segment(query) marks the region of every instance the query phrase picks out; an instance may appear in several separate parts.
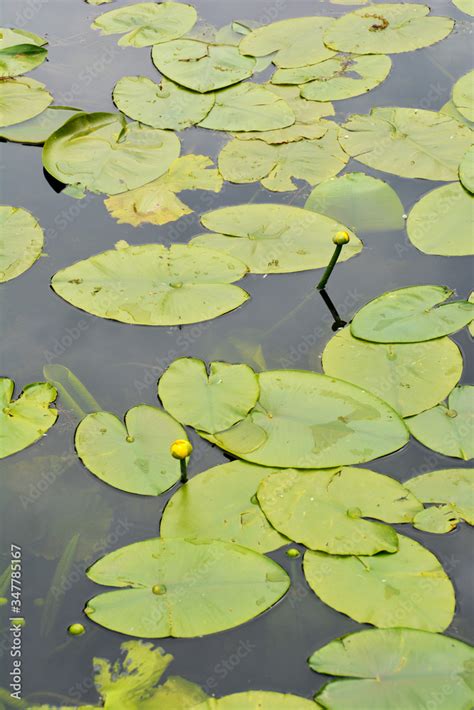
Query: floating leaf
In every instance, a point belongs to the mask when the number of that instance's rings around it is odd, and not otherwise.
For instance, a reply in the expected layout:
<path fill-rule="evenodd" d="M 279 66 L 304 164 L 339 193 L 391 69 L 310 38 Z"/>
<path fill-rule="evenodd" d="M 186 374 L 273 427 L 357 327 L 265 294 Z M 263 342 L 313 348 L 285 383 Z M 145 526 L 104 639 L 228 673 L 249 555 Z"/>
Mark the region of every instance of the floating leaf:
<path fill-rule="evenodd" d="M 105 200 L 105 205 L 109 212 L 120 224 L 125 223 L 137 226 L 146 223 L 161 225 L 174 221 L 187 214 L 191 214 L 192 210 L 177 197 L 177 193 L 186 190 L 209 190 L 217 193 L 221 190 L 223 183 L 222 177 L 214 167 L 212 161 L 206 156 L 190 154 L 179 158 L 172 163 L 167 173 L 156 180 L 134 190 L 110 197 Z"/>
<path fill-rule="evenodd" d="M 473 338 L 474 336 L 474 318 L 469 325 L 468 328 L 470 333 Z M 474 303 L 474 291 L 472 291 L 470 295 L 468 300 L 470 303 Z"/>
<path fill-rule="evenodd" d="M 462 469 L 458 468 L 439 470 L 417 476 L 405 482 L 404 486 L 414 494 L 422 503 L 445 504 L 427 508 L 415 516 L 413 524 L 415 528 L 434 533 L 444 533 L 454 529 L 461 519 L 474 526 L 474 469 Z"/>
<path fill-rule="evenodd" d="M 126 546 L 105 556 L 87 570 L 90 580 L 102 585 L 124 587 L 125 589 L 100 594 L 88 602 L 85 612 L 93 621 L 112 630 L 145 638 L 170 636 L 187 638 L 204 635 L 232 628 L 260 614 L 280 599 L 288 589 L 290 581 L 285 571 L 270 559 L 252 550 L 226 542 L 155 538 Z"/>
<path fill-rule="evenodd" d="M 59 128 L 70 118 L 82 112 L 82 110 L 64 106 L 50 106 L 40 114 L 30 119 L 17 124 L 0 129 L 0 137 L 12 142 L 39 145 L 43 144 L 51 134 Z"/>
<path fill-rule="evenodd" d="M 452 100 L 458 112 L 470 122 L 474 122 L 474 71 L 471 71 L 460 78 L 454 85 L 452 93 Z"/>
<path fill-rule="evenodd" d="M 396 192 L 386 182 L 366 174 L 357 172 L 345 174 L 339 177 L 333 177 L 314 188 L 305 204 L 305 208 L 329 216 L 349 226 L 356 231 L 375 232 L 401 230 L 404 226 L 404 208 Z"/>
<path fill-rule="evenodd" d="M 7 78 L 0 81 L 0 127 L 4 127 L 23 122 L 39 114 L 46 109 L 53 100 L 53 98 L 46 89 L 45 85 L 30 78 L 22 77 L 16 78 Z"/>
<path fill-rule="evenodd" d="M 377 343 L 415 343 L 435 339 L 455 332 L 466 326 L 474 317 L 474 304 L 461 300 L 448 303 L 443 303 L 455 293 L 447 287 L 431 285 L 422 285 L 402 288 L 387 292 L 372 300 L 357 312 L 351 324 L 351 332 L 354 337 Z"/>
<path fill-rule="evenodd" d="M 469 192 L 474 193 L 474 146 L 472 146 L 465 154 L 462 159 L 459 168 L 459 177 L 462 184 Z"/>
<path fill-rule="evenodd" d="M 192 39 L 184 39 L 153 47 L 152 52 L 153 63 L 162 74 L 179 84 L 200 93 L 204 93 L 232 85 L 252 75 L 255 67 L 255 59 L 248 57 L 243 57 L 236 46 L 214 44 Z"/>
<path fill-rule="evenodd" d="M 474 16 L 474 0 L 452 0 L 454 5 L 460 10 L 466 14 L 471 15 L 469 16 Z"/>
<path fill-rule="evenodd" d="M 22 208 L 7 206 L 0 206 L 0 283 L 8 281 L 15 278 L 23 273 L 32 266 L 41 255 L 44 242 L 43 232 L 39 224 L 30 212 Z"/>
<path fill-rule="evenodd" d="M 215 99 L 214 94 L 200 95 L 165 79 L 159 84 L 144 76 L 128 76 L 120 79 L 115 86 L 113 92 L 113 100 L 118 109 L 134 120 L 144 123 L 155 128 L 165 129 L 180 130 L 198 123 L 205 118 L 213 106 Z"/>
<path fill-rule="evenodd" d="M 331 49 L 343 52 L 352 52 L 358 54 L 389 54 L 411 51 L 434 44 L 449 35 L 454 26 L 454 21 L 448 17 L 428 16 L 430 8 L 425 5 L 412 3 L 394 4 L 373 4 L 368 7 L 356 10 L 337 19 L 324 33 L 324 42 Z"/>
<path fill-rule="evenodd" d="M 228 428 L 245 417 L 256 404 L 259 394 L 258 378 L 251 368 L 244 364 L 234 365 L 223 362 L 212 362 L 207 373 L 205 362 L 194 358 L 180 358 L 172 363 L 162 376 L 159 385 L 158 394 L 164 406 L 178 421 L 211 434 Z"/>
<path fill-rule="evenodd" d="M 441 181 L 450 181 L 457 180 L 459 163 L 472 141 L 472 134 L 467 126 L 463 126 L 446 114 L 418 109 L 404 108 L 377 107 L 371 110 L 370 115 L 352 115 L 340 130 L 339 139 L 344 150 L 352 157 L 364 164 L 376 169 L 408 178 L 420 178 Z"/>
<path fill-rule="evenodd" d="M 261 57 L 276 52 L 272 60 L 277 67 L 297 67 L 322 61 L 335 54 L 323 44 L 323 32 L 335 22 L 332 18 L 311 16 L 282 20 L 256 29 L 242 39 L 239 47 L 241 54 Z"/>
<path fill-rule="evenodd" d="M 0 458 L 4 458 L 24 449 L 39 440 L 53 425 L 57 418 L 57 410 L 49 406 L 57 397 L 56 389 L 48 383 L 34 383 L 26 386 L 16 401 L 12 401 L 14 389 L 14 381 L 3 376 L 0 380 Z"/>
<path fill-rule="evenodd" d="M 435 189 L 423 196 L 412 209 L 407 220 L 407 232 L 410 240 L 415 247 L 424 253 L 446 256 L 461 256 L 474 254 L 474 247 L 471 227 L 474 216 L 474 198 L 458 183 L 452 183 Z"/>
<path fill-rule="evenodd" d="M 407 419 L 406 423 L 412 435 L 425 446 L 444 455 L 469 460 L 474 457 L 474 416 L 472 403 L 474 387 L 466 385 L 456 387 L 448 398 L 448 406 L 440 405 L 418 415 Z"/>
<path fill-rule="evenodd" d="M 258 502 L 272 526 L 287 537 L 314 550 L 320 550 L 335 555 L 373 555 L 381 551 L 395 552 L 398 548 L 398 536 L 392 527 L 363 518 L 371 518 L 389 523 L 412 522 L 414 515 L 423 508 L 418 500 L 406 491 L 399 482 L 387 476 L 365 469 L 345 467 L 339 470 L 302 472 L 293 470 L 280 471 L 264 478 L 257 491 Z"/>
<path fill-rule="evenodd" d="M 463 367 L 462 355 L 457 345 L 447 337 L 423 342 L 396 344 L 387 344 L 368 342 L 351 336 L 350 328 L 346 327 L 335 335 L 325 347 L 322 358 L 322 366 L 326 375 L 348 381 L 376 395 L 388 403 L 403 417 L 417 414 L 434 406 L 445 399 L 459 381 Z"/>
<path fill-rule="evenodd" d="M 203 703 L 196 706 L 195 710 L 241 710 L 244 708 L 247 710 L 322 710 L 321 706 L 311 700 L 298 696 L 290 694 L 283 694 L 270 691 L 247 691 L 233 694 L 219 698 L 210 697 Z"/>
<path fill-rule="evenodd" d="M 457 109 L 451 99 L 449 101 L 444 104 L 439 111 L 441 113 L 446 114 L 456 119 L 460 123 L 474 130 L 474 123 L 467 120 Z"/>
<path fill-rule="evenodd" d="M 347 677 L 327 683 L 316 696 L 316 700 L 332 710 L 366 710 L 370 708 L 388 710 L 422 710 L 433 698 L 436 705 L 441 700 L 449 710 L 467 710 L 472 701 L 472 666 L 474 662 L 474 648 L 460 641 L 443 635 L 416 630 L 399 628 L 383 630 L 375 629 L 360 631 L 335 640 L 313 653 L 308 662 L 311 668 L 318 673 Z"/>
<path fill-rule="evenodd" d="M 455 597 L 453 586 L 438 560 L 431 552 L 410 538 L 399 535 L 399 550 L 393 553 L 382 552 L 372 556 L 337 556 L 309 550 L 304 555 L 304 573 L 310 587 L 323 602 L 360 623 L 369 623 L 381 628 L 398 627 L 418 628 L 427 631 L 443 631 L 450 623 L 454 615 Z"/>
<path fill-rule="evenodd" d="M 147 2 L 132 4 L 104 13 L 94 20 L 91 27 L 100 30 L 102 35 L 122 34 L 123 36 L 117 41 L 120 46 L 142 47 L 171 41 L 177 39 L 191 30 L 197 19 L 196 10 L 190 5 L 178 2 Z"/>
<path fill-rule="evenodd" d="M 244 209 L 240 205 L 218 209 L 203 215 L 201 219 L 203 226 L 218 234 L 204 234 L 194 238 L 190 244 L 208 247 L 235 257 L 246 263 L 252 273 L 286 273 L 326 267 L 334 251 L 333 236 L 345 226 L 327 217 L 292 206 L 272 204 L 248 204 Z M 351 240 L 341 254 L 341 261 L 345 261 L 362 251 L 362 242 L 351 232 Z"/>
<path fill-rule="evenodd" d="M 0 78 L 11 77 L 23 74 L 32 70 L 41 64 L 46 59 L 48 52 L 43 46 L 37 46 L 33 42 L 10 45 L 4 36 L 4 30 L 0 28 Z M 43 45 L 47 42 L 41 38 L 38 38 Z M 21 31 L 18 40 L 22 40 Z M 10 30 L 10 32 L 19 32 L 14 30 Z"/>
<path fill-rule="evenodd" d="M 138 123 L 127 123 L 122 115 L 109 113 L 82 113 L 69 120 L 49 137 L 43 148 L 43 165 L 52 176 L 66 184 L 78 185 L 91 191 L 109 194 L 118 194 L 145 184 L 164 174 L 180 152 L 180 141 L 174 133 L 146 127 Z"/>
<path fill-rule="evenodd" d="M 216 32 L 215 41 L 220 44 L 225 44 L 237 46 L 241 43 L 242 37 L 247 35 L 257 28 L 258 23 L 251 21 L 242 22 L 235 21 L 221 28 Z M 272 53 L 271 55 L 256 58 L 254 73 L 262 72 L 272 64 Z"/>
<path fill-rule="evenodd" d="M 214 467 L 191 479 L 174 494 L 164 510 L 160 528 L 161 538 L 182 537 L 197 539 L 206 539 L 210 537 L 235 543 L 262 553 L 272 551 L 286 544 L 288 540 L 277 532 L 269 523 L 259 507 L 256 496 L 258 486 L 271 470 L 265 467 L 256 466 L 238 461 Z"/>
<path fill-rule="evenodd" d="M 248 293 L 236 286 L 231 285 L 246 273 L 246 266 L 236 259 L 211 250 L 189 245 L 172 245 L 169 249 L 162 245 L 152 244 L 133 246 L 119 242 L 114 250 L 110 250 L 76 263 L 57 272 L 52 279 L 52 286 L 58 295 L 73 305 L 94 315 L 127 323 L 146 325 L 177 325 L 197 322 L 214 318 L 238 307 L 249 298 Z"/>
<path fill-rule="evenodd" d="M 85 0 L 88 4 L 95 5 L 100 5 L 109 3 L 113 1 L 114 0 Z"/>

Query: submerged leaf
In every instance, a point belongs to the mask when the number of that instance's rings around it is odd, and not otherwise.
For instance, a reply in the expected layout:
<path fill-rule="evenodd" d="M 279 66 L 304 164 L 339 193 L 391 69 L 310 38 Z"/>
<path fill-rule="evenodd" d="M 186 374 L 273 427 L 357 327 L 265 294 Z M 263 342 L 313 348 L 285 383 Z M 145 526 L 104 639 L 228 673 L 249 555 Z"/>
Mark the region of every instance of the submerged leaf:
<path fill-rule="evenodd" d="M 474 122 L 474 69 L 460 78 L 454 85 L 452 93 L 452 100 L 454 105 L 464 118 L 471 122 Z"/>
<path fill-rule="evenodd" d="M 20 77 L 16 78 L 7 78 L 0 81 L 0 127 L 4 127 L 23 122 L 38 115 L 46 109 L 52 102 L 53 98 L 42 83 L 26 77 Z"/>
<path fill-rule="evenodd" d="M 52 133 L 58 129 L 70 118 L 82 112 L 81 110 L 70 107 L 62 106 L 50 106 L 40 114 L 28 120 L 6 127 L 0 129 L 0 137 L 12 142 L 39 145 L 43 144 Z"/>
<path fill-rule="evenodd" d="M 55 408 L 50 408 L 50 404 L 57 398 L 57 390 L 48 383 L 36 383 L 28 385 L 24 388 L 17 400 L 12 401 L 14 389 L 14 383 L 10 378 L 2 377 L 0 381 L 0 458 L 4 458 L 24 449 L 42 438 L 56 421 L 58 413 Z"/>
<path fill-rule="evenodd" d="M 0 283 L 8 281 L 15 278 L 23 273 L 32 266 L 41 255 L 44 242 L 43 230 L 31 213 L 24 209 L 10 206 L 0 206 Z"/>
<path fill-rule="evenodd" d="M 415 516 L 413 524 L 415 528 L 434 533 L 444 533 L 454 529 L 461 520 L 465 520 L 469 525 L 474 525 L 474 469 L 464 469 L 458 468 L 438 470 L 417 476 L 405 482 L 404 486 L 414 494 L 422 503 L 441 504 L 445 505 L 426 508 Z"/>
<path fill-rule="evenodd" d="M 474 193 L 474 146 L 472 146 L 465 154 L 462 159 L 459 168 L 459 177 L 462 184 L 470 193 Z"/>
<path fill-rule="evenodd" d="M 219 698 L 210 697 L 203 703 L 196 706 L 195 710 L 241 710 L 245 707 L 245 710 L 322 710 L 321 706 L 311 700 L 298 696 L 290 694 L 285 694 L 269 691 L 255 691 L 241 692 Z"/>

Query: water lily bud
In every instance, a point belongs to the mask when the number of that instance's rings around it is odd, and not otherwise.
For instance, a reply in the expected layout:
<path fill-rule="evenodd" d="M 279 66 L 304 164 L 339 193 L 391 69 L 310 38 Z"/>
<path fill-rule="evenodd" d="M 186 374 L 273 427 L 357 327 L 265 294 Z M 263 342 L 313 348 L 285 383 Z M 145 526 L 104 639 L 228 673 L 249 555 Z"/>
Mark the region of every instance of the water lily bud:
<path fill-rule="evenodd" d="M 85 628 L 82 624 L 78 623 L 73 623 L 75 624 L 71 624 L 68 628 L 68 633 L 73 636 L 77 636 L 81 635 L 85 632 Z"/>
<path fill-rule="evenodd" d="M 333 243 L 337 245 L 342 245 L 346 244 L 350 241 L 350 237 L 348 233 L 345 231 L 338 231 L 333 238 Z"/>
<path fill-rule="evenodd" d="M 170 448 L 171 455 L 175 458 L 182 460 L 187 458 L 192 452 L 193 448 L 190 442 L 186 440 L 177 440 L 173 442 Z"/>

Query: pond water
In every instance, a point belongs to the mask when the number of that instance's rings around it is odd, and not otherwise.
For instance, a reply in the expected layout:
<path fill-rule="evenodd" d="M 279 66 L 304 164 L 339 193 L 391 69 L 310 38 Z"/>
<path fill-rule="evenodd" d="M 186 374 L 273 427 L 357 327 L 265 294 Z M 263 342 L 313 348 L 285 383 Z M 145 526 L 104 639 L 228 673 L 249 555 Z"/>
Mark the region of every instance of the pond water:
<path fill-rule="evenodd" d="M 46 255 L 27 273 L 2 287 L 2 373 L 14 379 L 18 386 L 44 379 L 43 367 L 51 362 L 64 365 L 76 375 L 103 409 L 120 415 L 137 403 L 157 404 L 156 380 L 171 361 L 185 355 L 247 363 L 256 369 L 288 367 L 321 371 L 320 355 L 333 333 L 331 313 L 314 287 L 322 271 L 246 277 L 245 284 L 252 300 L 239 310 L 199 326 L 156 328 L 125 325 L 80 312 L 55 295 L 48 284 L 56 270 L 111 247 L 122 238 L 132 244 L 186 242 L 201 231 L 198 215 L 220 206 L 265 201 L 303 206 L 311 188 L 303 182 L 295 193 L 270 193 L 257 184 L 246 186 L 226 184 L 220 193 L 191 192 L 182 194 L 195 212 L 164 227 L 118 225 L 105 210 L 102 196 L 89 195 L 79 202 L 57 192 L 42 174 L 41 148 L 2 143 L 1 202 L 30 209 L 46 232 Z M 92 657 L 117 658 L 123 637 L 86 621 L 87 633 L 78 639 L 67 635 L 67 625 L 83 620 L 82 607 L 99 589 L 85 577 L 84 569 L 106 551 L 157 535 L 161 511 L 172 493 L 154 499 L 126 494 L 105 485 L 86 471 L 74 455 L 73 432 L 80 418 L 70 403 L 59 397 L 60 418 L 43 441 L 3 461 L 0 529 L 4 543 L 0 572 L 9 565 L 9 543 L 20 545 L 23 552 L 24 696 L 33 702 L 81 704 L 97 700 L 91 681 Z M 327 679 L 310 671 L 305 660 L 313 651 L 337 637 L 363 627 L 323 604 L 309 589 L 301 571 L 301 558 L 289 559 L 283 549 L 270 554 L 292 575 L 292 589 L 269 613 L 232 630 L 195 639 L 165 639 L 158 643 L 175 657 L 171 670 L 219 696 L 249 689 L 268 689 L 311 697 Z M 78 0 L 3 0 L 2 25 L 23 28 L 49 38 L 49 60 L 31 75 L 48 86 L 57 103 L 92 110 L 114 111 L 110 92 L 118 79 L 126 75 L 157 76 L 147 49 L 118 48 L 116 36 L 101 37 L 88 26 L 102 10 Z M 412 284 L 433 283 L 450 285 L 462 299 L 472 291 L 472 264 L 469 259 L 428 256 L 415 250 L 403 232 L 359 234 L 366 246 L 361 255 L 337 266 L 327 291 L 341 318 L 347 322 L 362 305 L 384 291 Z M 393 68 L 388 80 L 364 96 L 335 103 L 338 123 L 351 113 L 366 113 L 373 106 L 406 106 L 438 110 L 449 98 L 453 83 L 470 69 L 472 38 L 469 18 L 445 0 L 432 0 L 433 12 L 456 18 L 455 32 L 439 44 L 416 52 L 393 56 Z M 403 530 L 438 556 L 457 589 L 457 610 L 447 634 L 473 642 L 472 530 L 462 524 L 453 533 L 439 536 Z M 265 23 L 284 18 L 316 14 L 339 16 L 351 8 L 320 0 L 192 0 L 203 22 L 221 27 L 234 19 L 250 19 Z M 464 465 L 435 453 L 412 440 L 403 450 L 370 463 L 371 468 L 403 481 L 427 470 Z M 397 191 L 407 213 L 419 197 L 438 184 L 383 174 L 350 160 L 344 172 L 359 170 L 385 179 Z M 228 137 L 201 129 L 189 129 L 180 135 L 183 151 L 216 156 Z M 191 476 L 226 460 L 225 454 L 191 433 L 195 451 L 191 466 Z M 462 383 L 473 383 L 472 359 L 467 356 L 472 342 L 466 329 L 452 337 L 463 351 L 465 361 Z M 78 535 L 76 554 L 63 578 L 56 566 L 67 545 Z M 4 631 L 0 641 L 0 652 L 4 661 L 9 635 Z M 8 664 L 1 663 L 5 670 L 1 686 L 8 687 Z M 271 74 L 269 69 L 255 79 L 262 82 Z M 105 10 L 127 4 L 117 1 Z M 0 609 L 7 624 L 8 611 Z"/>

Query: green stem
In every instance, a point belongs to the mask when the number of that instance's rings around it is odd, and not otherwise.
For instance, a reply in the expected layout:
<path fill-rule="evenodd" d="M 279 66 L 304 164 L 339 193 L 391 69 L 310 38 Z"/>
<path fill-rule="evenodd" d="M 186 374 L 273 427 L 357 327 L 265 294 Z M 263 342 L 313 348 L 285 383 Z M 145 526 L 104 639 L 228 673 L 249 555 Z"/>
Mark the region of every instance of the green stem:
<path fill-rule="evenodd" d="M 317 289 L 320 290 L 324 289 L 327 283 L 341 252 L 343 244 L 337 244 L 335 248 L 334 252 L 328 265 L 320 281 L 317 286 Z"/>
<path fill-rule="evenodd" d="M 181 479 L 180 477 L 181 483 L 186 483 L 188 479 L 187 474 L 187 464 L 186 459 L 181 459 L 180 461 Z"/>

